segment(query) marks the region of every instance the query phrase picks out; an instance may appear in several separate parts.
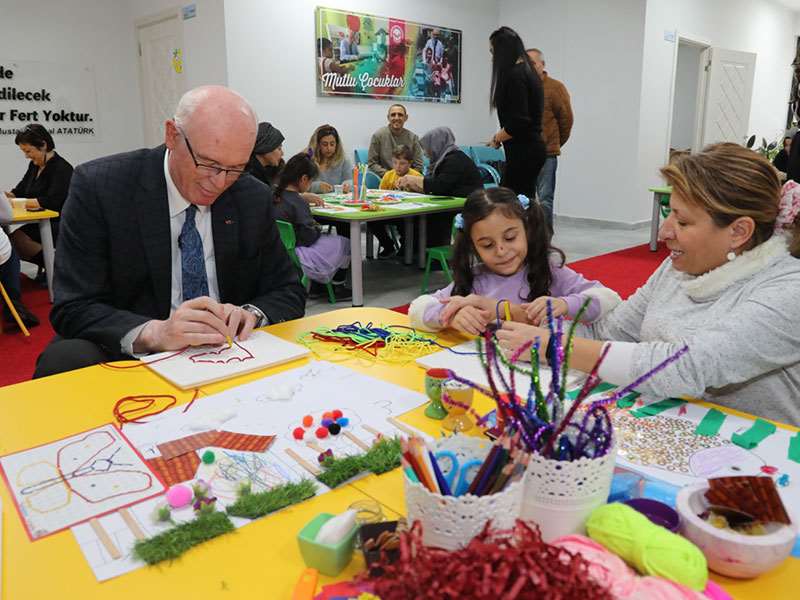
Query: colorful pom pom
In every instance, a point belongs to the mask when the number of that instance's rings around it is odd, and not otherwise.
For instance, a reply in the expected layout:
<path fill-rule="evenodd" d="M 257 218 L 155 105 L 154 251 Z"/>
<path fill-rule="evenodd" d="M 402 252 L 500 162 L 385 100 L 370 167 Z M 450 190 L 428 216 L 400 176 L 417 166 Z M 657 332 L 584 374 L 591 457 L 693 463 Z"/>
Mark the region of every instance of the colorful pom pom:
<path fill-rule="evenodd" d="M 296 427 L 293 431 L 293 435 L 294 439 L 298 440 L 302 440 L 303 439 L 305 434 L 305 430 L 301 427 Z"/>
<path fill-rule="evenodd" d="M 348 426 L 349 424 L 349 418 L 343 417 L 339 418 L 338 418 L 336 422 L 343 428 Z"/>
<path fill-rule="evenodd" d="M 332 411 L 332 417 L 335 421 L 339 419 L 343 416 L 343 412 L 339 409 L 336 409 Z"/>
<path fill-rule="evenodd" d="M 323 413 L 322 418 L 323 419 L 333 419 L 333 416 L 331 411 L 327 411 Z"/>
<path fill-rule="evenodd" d="M 319 454 L 318 457 L 318 461 L 321 465 L 327 458 L 331 457 L 332 459 L 333 455 L 332 449 L 328 448 L 330 449 L 325 450 L 325 452 Z"/>
<path fill-rule="evenodd" d="M 213 464 L 215 460 L 215 456 L 214 452 L 210 450 L 206 450 L 202 455 L 202 462 L 205 464 Z"/>
<path fill-rule="evenodd" d="M 327 437 L 329 433 L 327 428 L 323 427 L 320 427 L 316 429 L 315 434 L 317 438 L 322 439 L 326 438 Z"/>
<path fill-rule="evenodd" d="M 337 423 L 333 422 L 335 423 L 331 423 L 328 427 L 328 431 L 329 431 L 331 435 L 337 435 L 339 434 L 341 430 L 341 426 Z"/>
<path fill-rule="evenodd" d="M 170 487 L 166 494 L 166 499 L 170 507 L 177 509 L 189 505 L 191 502 L 193 497 L 193 493 L 192 489 L 185 485 L 179 485 L 181 484 Z"/>
<path fill-rule="evenodd" d="M 312 416 L 310 415 L 305 415 L 302 420 L 302 423 L 304 427 L 309 427 L 313 424 L 314 420 Z"/>
<path fill-rule="evenodd" d="M 321 425 L 324 427 L 328 427 L 334 422 L 332 419 L 328 418 L 323 418 L 321 421 Z"/>

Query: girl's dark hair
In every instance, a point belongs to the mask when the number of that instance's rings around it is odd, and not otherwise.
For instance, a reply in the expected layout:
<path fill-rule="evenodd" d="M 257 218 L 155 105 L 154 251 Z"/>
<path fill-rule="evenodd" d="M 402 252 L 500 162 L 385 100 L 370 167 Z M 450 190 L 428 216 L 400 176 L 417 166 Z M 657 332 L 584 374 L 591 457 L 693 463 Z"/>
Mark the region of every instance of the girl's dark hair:
<path fill-rule="evenodd" d="M 319 173 L 319 168 L 313 161 L 306 152 L 301 152 L 291 157 L 286 163 L 280 173 L 278 180 L 278 184 L 275 191 L 274 200 L 276 204 L 280 201 L 280 197 L 288 185 L 297 184 L 304 174 L 313 180 Z"/>
<path fill-rule="evenodd" d="M 525 45 L 516 31 L 506 26 L 502 26 L 490 34 L 490 42 L 492 49 L 492 71 L 490 87 L 490 108 L 495 109 L 497 95 L 502 93 L 507 75 L 511 68 L 522 58 L 522 64 L 526 65 L 526 70 L 531 78 L 539 78 L 525 49 Z"/>
<path fill-rule="evenodd" d="M 551 254 L 555 253 L 560 256 L 560 266 L 563 266 L 565 258 L 564 253 L 551 245 L 552 233 L 547 225 L 543 211 L 536 200 L 532 200 L 528 209 L 523 208 L 515 192 L 505 187 L 477 189 L 468 196 L 462 211 L 464 229 L 456 231 L 453 258 L 453 268 L 454 282 L 453 295 L 467 295 L 473 292 L 474 268 L 478 263 L 479 256 L 473 244 L 470 233 L 473 225 L 487 217 L 496 210 L 500 210 L 507 218 L 518 218 L 524 223 L 527 240 L 527 256 L 525 262 L 528 270 L 527 277 L 530 290 L 527 298 L 519 297 L 523 300 L 530 301 L 541 296 L 549 295 L 552 282 L 551 265 Z"/>
<path fill-rule="evenodd" d="M 55 146 L 52 136 L 45 127 L 39 124 L 34 123 L 28 125 L 17 133 L 14 142 L 16 145 L 25 144 L 33 146 L 40 150 L 44 146 L 46 151 L 54 150 Z"/>

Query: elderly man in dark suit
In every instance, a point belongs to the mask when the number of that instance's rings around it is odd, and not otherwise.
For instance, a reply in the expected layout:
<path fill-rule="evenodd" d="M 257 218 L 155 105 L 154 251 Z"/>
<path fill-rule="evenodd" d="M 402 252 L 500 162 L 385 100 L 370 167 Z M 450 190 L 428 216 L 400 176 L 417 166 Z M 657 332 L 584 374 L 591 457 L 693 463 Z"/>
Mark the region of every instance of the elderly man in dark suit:
<path fill-rule="evenodd" d="M 55 267 L 55 302 L 50 318 L 58 335 L 38 358 L 35 378 L 139 354 L 206 344 L 221 344 L 230 338 L 246 339 L 254 328 L 303 316 L 306 294 L 281 242 L 273 214 L 271 191 L 244 171 L 254 145 L 258 120 L 245 98 L 222 86 L 205 86 L 187 92 L 180 101 L 173 119 L 166 121 L 165 146 L 115 155 L 83 164 L 75 170 L 63 213 Z"/>

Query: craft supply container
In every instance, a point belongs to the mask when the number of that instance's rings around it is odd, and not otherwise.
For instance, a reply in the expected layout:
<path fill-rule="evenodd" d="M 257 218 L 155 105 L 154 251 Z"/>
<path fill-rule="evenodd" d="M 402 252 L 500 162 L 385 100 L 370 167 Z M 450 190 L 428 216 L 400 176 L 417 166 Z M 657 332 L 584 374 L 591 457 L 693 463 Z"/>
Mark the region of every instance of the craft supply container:
<path fill-rule="evenodd" d="M 709 505 L 704 493 L 710 488 L 706 482 L 683 488 L 677 495 L 677 509 L 681 519 L 681 534 L 697 545 L 706 557 L 710 569 L 720 574 L 735 578 L 753 578 L 776 567 L 790 555 L 798 532 L 796 524 L 788 525 L 777 523 L 770 523 L 765 526 L 767 533 L 763 535 L 746 535 L 731 530 L 719 529 L 698 516 L 706 511 Z"/>
<path fill-rule="evenodd" d="M 539 526 L 544 541 L 548 542 L 558 537 L 573 534 L 585 535 L 585 522 L 593 510 L 607 501 L 615 466 L 616 447 L 612 446 L 606 455 L 596 458 L 583 458 L 572 461 L 560 461 L 543 457 L 537 453 L 533 453 L 528 467 L 521 513 L 522 520 L 535 523 Z"/>
<path fill-rule="evenodd" d="M 383 531 L 395 532 L 398 525 L 398 521 L 383 521 L 385 522 L 371 523 L 362 525 L 359 529 L 359 538 L 365 561 L 366 564 L 372 575 L 379 575 L 379 573 L 373 572 L 372 567 L 373 563 L 377 561 L 381 555 L 381 549 L 368 550 L 364 548 L 364 543 L 371 539 L 376 539 Z M 399 555 L 399 549 L 384 552 L 391 562 Z"/>
<path fill-rule="evenodd" d="M 464 547 L 481 532 L 488 521 L 492 521 L 492 528 L 504 530 L 512 528 L 520 514 L 524 485 L 524 478 L 509 484 L 499 493 L 483 496 L 467 494 L 458 497 L 435 494 L 419 483 L 415 483 L 404 477 L 407 514 L 409 524 L 419 520 L 423 527 L 423 542 L 428 546 L 454 550 Z M 454 453 L 461 464 L 473 459 L 484 460 L 492 447 L 491 442 L 483 438 L 456 434 L 452 436 L 436 440 L 432 447 L 433 454 L 444 449 Z"/>
<path fill-rule="evenodd" d="M 299 533 L 297 538 L 301 554 L 306 566 L 317 569 L 320 573 L 330 576 L 336 576 L 348 565 L 352 557 L 355 539 L 358 528 L 354 527 L 351 531 L 342 541 L 335 545 L 328 545 L 315 542 L 316 537 L 321 527 L 335 515 L 327 513 L 321 513 L 306 525 Z"/>

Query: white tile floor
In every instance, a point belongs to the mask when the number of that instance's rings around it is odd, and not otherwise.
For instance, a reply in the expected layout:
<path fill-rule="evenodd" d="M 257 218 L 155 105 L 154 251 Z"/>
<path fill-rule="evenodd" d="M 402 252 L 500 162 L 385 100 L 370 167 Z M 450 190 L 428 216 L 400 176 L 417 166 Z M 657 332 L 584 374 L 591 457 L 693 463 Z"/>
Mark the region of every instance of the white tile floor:
<path fill-rule="evenodd" d="M 569 262 L 645 243 L 649 240 L 649 227 L 644 227 L 633 230 L 626 230 L 603 227 L 596 224 L 589 225 L 557 222 L 555 235 L 553 243 L 564 251 Z M 364 262 L 364 305 L 390 308 L 408 303 L 419 295 L 423 272 L 415 266 L 404 266 L 400 260 L 389 260 L 381 261 L 369 260 Z M 350 302 L 340 302 L 334 305 L 329 304 L 326 299 L 310 299 L 307 304 L 306 315 L 318 314 L 336 308 L 350 307 Z M 446 280 L 442 272 L 433 272 L 429 282 L 429 290 L 435 290 L 445 286 Z"/>

